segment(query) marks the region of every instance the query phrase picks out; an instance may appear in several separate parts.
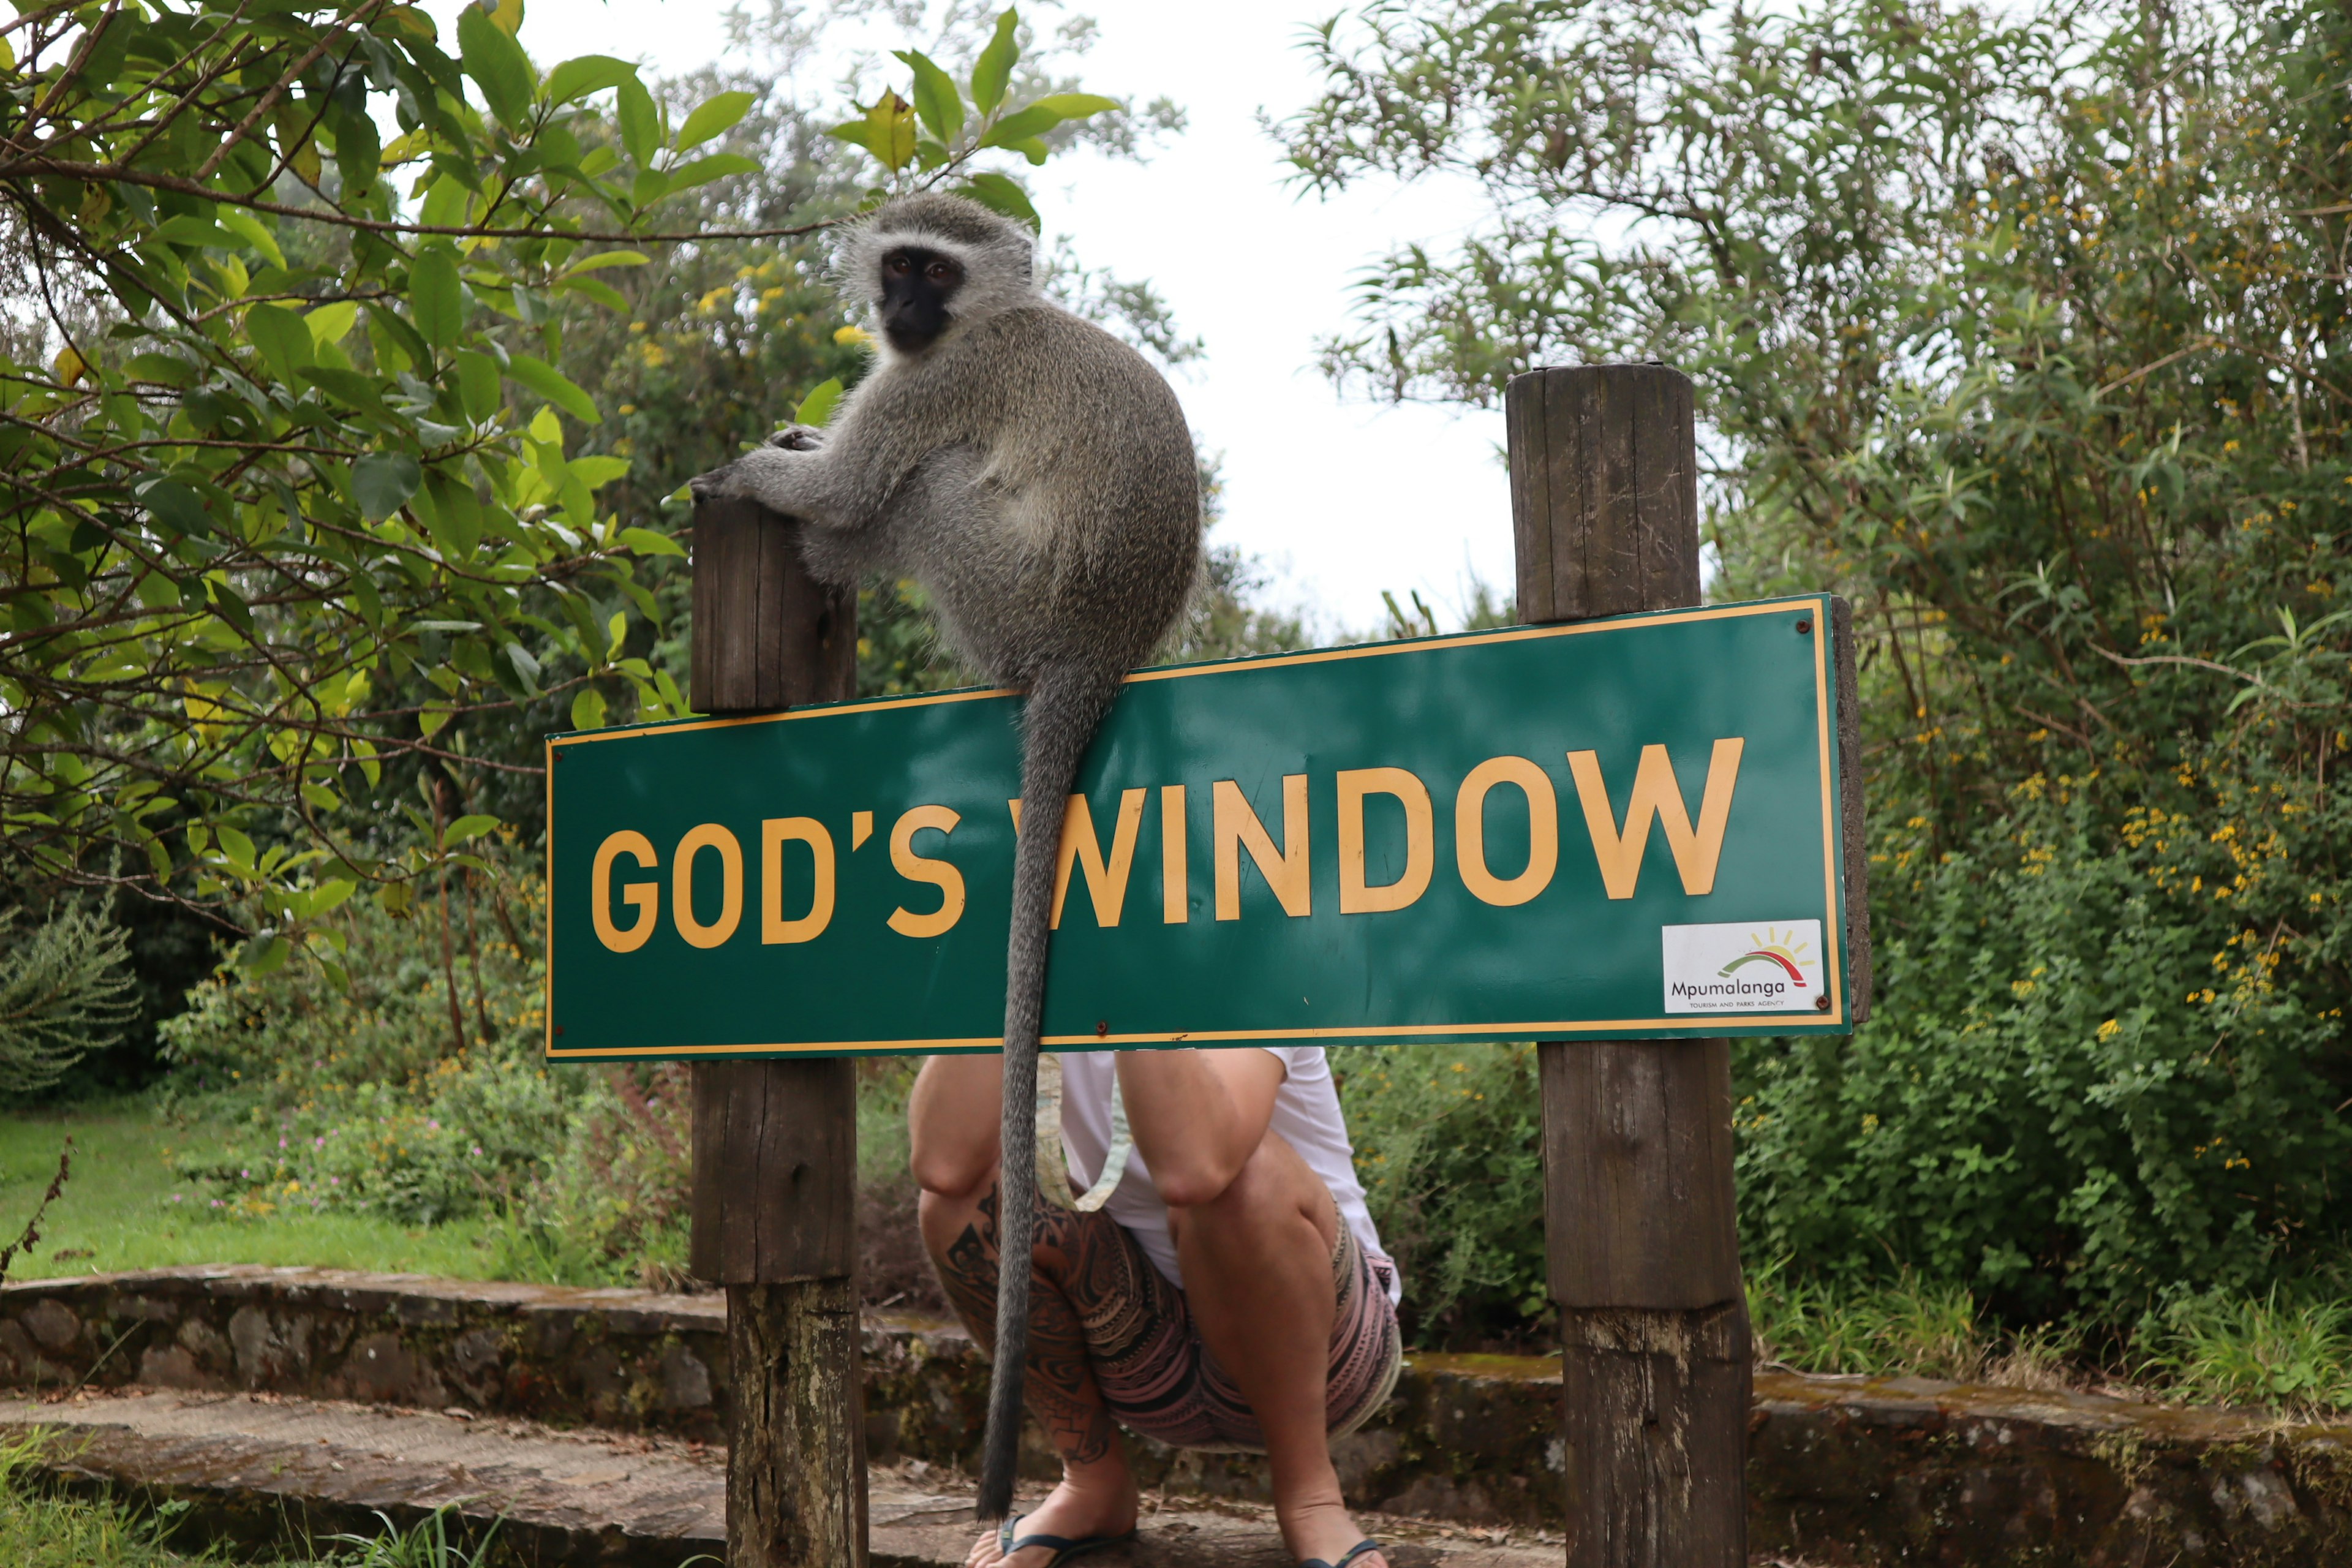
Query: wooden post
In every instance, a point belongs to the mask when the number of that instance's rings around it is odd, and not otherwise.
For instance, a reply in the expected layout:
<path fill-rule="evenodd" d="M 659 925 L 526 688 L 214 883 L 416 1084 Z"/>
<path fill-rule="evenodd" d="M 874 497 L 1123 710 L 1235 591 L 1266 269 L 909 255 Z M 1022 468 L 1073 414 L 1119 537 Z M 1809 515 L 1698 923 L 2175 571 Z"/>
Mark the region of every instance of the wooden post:
<path fill-rule="evenodd" d="M 855 1266 L 855 1065 L 848 1058 L 697 1063 L 694 1073 L 691 1270 L 727 1289 L 731 1388 L 727 1509 L 728 1568 L 865 1568 L 867 1557 L 866 1486 Z M 855 695 L 856 595 L 816 584 L 800 563 L 793 522 L 743 501 L 700 501 L 695 510 L 690 700 L 703 713 L 753 711 Z"/>
<path fill-rule="evenodd" d="M 1744 1467 L 1751 1393 L 1749 1335 L 1736 1229 L 1727 1040 L 1548 1041 L 1539 1045 L 1549 1287 L 1561 1313 L 1569 1568 L 1745 1568 Z M 1536 370 L 1508 383 L 1507 412 L 1521 619 L 1539 624 L 1697 605 L 1700 587 L 1692 386 L 1682 374 L 1654 364 Z"/>

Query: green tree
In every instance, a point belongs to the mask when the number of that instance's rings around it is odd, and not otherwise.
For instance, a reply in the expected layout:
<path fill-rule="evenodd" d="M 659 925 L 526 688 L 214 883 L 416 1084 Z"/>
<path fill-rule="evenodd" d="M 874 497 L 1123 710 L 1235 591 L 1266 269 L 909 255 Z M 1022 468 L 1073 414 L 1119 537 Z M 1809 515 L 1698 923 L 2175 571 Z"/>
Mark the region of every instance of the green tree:
<path fill-rule="evenodd" d="M 1881 1016 L 1853 1040 L 1742 1047 L 1744 1223 L 1757 1252 L 1853 1274 L 1911 1265 L 2032 1312 L 2080 1302 L 2120 1311 L 2179 1284 L 2248 1286 L 2342 1247 L 2352 1208 L 2339 1174 L 2352 1145 L 2346 887 L 2352 811 L 2327 782 L 2347 747 L 2348 617 L 2337 605 L 2352 500 L 2342 255 L 2352 204 L 2345 14 L 2319 4 L 1896 5 L 1832 0 L 1762 10 L 1701 0 L 1374 5 L 1313 39 L 1328 90 L 1286 129 L 1300 179 L 1327 189 L 1374 175 L 1475 181 L 1491 219 L 1449 252 L 1406 247 L 1371 267 L 1358 322 L 1325 345 L 1328 371 L 1379 395 L 1492 403 L 1509 374 L 1558 360 L 1664 359 L 1696 380 L 1719 596 L 1831 585 L 1855 600 L 1862 625 Z"/>
<path fill-rule="evenodd" d="M 86 1053 L 110 1046 L 138 1010 L 127 962 L 127 934 L 121 928 L 80 908 L 68 905 L 33 931 L 20 936 L 15 929 L 23 913 L 12 909 L 0 917 L 0 1094 L 27 1095 L 52 1088 Z"/>
<path fill-rule="evenodd" d="M 257 914 L 245 961 L 262 969 L 336 938 L 318 919 L 369 882 L 397 908 L 492 824 L 453 788 L 452 721 L 561 695 L 590 724 L 609 685 L 650 718 L 682 708 L 674 676 L 629 649 L 629 626 L 662 616 L 636 566 L 681 547 L 596 500 L 632 464 L 583 447 L 605 413 L 562 369 L 569 302 L 629 308 L 609 279 L 650 259 L 642 247 L 798 238 L 841 214 L 824 204 L 709 229 L 679 199 L 758 163 L 710 147 L 752 107 L 745 89 L 667 105 L 625 62 L 589 56 L 540 68 L 520 42 L 520 0 L 463 8 L 448 38 L 423 10 L 377 0 L 231 12 L 170 0 L 149 6 L 37 5 L 0 29 L 0 247 L 33 313 L 11 323 L 0 377 L 0 824 L 16 879 L 127 889 Z M 970 88 L 980 113 L 930 135 L 955 85 L 921 56 L 908 56 L 928 120 L 887 92 L 849 130 L 877 149 L 895 187 L 945 183 L 1026 213 L 1020 184 L 990 163 L 1045 153 L 1040 134 L 1115 105 L 1064 91 L 1030 103 L 1009 92 L 1020 47 L 1008 12 L 982 54 Z M 375 795 L 392 762 L 428 771 L 427 802 L 403 833 L 385 833 Z"/>

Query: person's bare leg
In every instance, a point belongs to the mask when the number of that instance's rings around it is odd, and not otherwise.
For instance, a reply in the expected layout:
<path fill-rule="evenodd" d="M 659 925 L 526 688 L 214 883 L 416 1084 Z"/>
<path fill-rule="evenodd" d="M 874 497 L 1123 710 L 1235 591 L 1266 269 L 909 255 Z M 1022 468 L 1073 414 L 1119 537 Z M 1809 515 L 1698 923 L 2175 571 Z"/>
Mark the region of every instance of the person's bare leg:
<path fill-rule="evenodd" d="M 1085 1262 L 1066 1255 L 1066 1248 L 1094 1239 L 1051 1210 L 1040 1215 L 1035 1249 L 1028 1359 L 1024 1384 L 1027 1405 L 1045 1428 L 1063 1464 L 1063 1481 L 1044 1503 L 1023 1518 L 1019 1532 L 1077 1539 L 1129 1530 L 1139 1515 L 1139 1490 L 1111 1417 L 1095 1382 L 1079 1319 L 1054 1281 L 1075 1277 Z M 923 1239 L 952 1306 L 978 1342 L 993 1345 L 998 1273 L 997 1186 L 992 1168 L 982 1191 L 960 1195 L 924 1190 L 919 1205 Z M 969 1568 L 990 1568 L 1002 1561 L 996 1531 L 989 1531 L 966 1558 Z M 1045 1548 L 1014 1552 L 1007 1568 L 1033 1568 L 1047 1559 Z"/>
<path fill-rule="evenodd" d="M 1328 1189 L 1281 1136 L 1269 1131 L 1237 1176 L 1213 1201 L 1170 1210 L 1190 1310 L 1206 1347 L 1229 1374 L 1255 1414 L 1265 1436 L 1277 1520 L 1293 1558 L 1334 1561 L 1364 1537 L 1345 1510 L 1327 1437 L 1327 1375 L 1336 1305 L 1330 1262 L 1339 1221 Z M 1384 1559 L 1369 1555 L 1358 1563 L 1385 1568 Z"/>

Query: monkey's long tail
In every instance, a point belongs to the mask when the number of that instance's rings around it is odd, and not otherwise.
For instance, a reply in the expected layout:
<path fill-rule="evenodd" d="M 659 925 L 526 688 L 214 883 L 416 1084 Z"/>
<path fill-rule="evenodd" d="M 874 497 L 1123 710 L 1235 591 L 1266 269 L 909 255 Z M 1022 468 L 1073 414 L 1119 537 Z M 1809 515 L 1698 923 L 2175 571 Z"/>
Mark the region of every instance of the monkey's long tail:
<path fill-rule="evenodd" d="M 1082 760 L 1119 688 L 1119 675 L 1055 667 L 1034 681 L 1024 709 L 1022 793 L 1024 807 L 1016 856 L 1008 950 L 1001 1138 L 998 1296 L 992 1373 L 977 1511 L 983 1521 L 1007 1517 L 1011 1505 L 1022 1417 L 1036 1195 L 1036 1079 L 1052 898 L 1065 806 Z"/>

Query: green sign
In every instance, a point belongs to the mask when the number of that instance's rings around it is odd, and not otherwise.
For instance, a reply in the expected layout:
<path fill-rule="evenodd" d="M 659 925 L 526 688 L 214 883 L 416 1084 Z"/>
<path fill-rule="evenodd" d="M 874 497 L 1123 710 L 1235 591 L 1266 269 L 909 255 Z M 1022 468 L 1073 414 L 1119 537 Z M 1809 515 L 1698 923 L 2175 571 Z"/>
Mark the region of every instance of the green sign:
<path fill-rule="evenodd" d="M 1836 1033 L 1851 1031 L 1828 598 L 1818 596 L 1146 670 L 1130 677 L 1067 805 L 1044 1028 L 1048 1047 Z M 560 1058 L 966 1051 L 999 1048 L 1018 775 L 1017 694 L 976 690 L 559 735 L 549 740 L 549 1057 Z"/>

